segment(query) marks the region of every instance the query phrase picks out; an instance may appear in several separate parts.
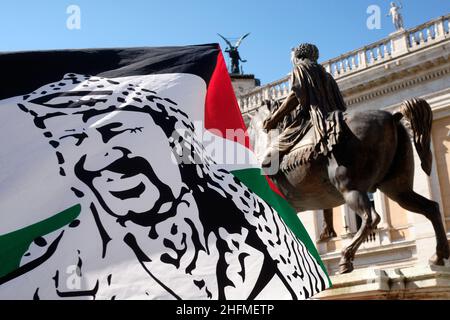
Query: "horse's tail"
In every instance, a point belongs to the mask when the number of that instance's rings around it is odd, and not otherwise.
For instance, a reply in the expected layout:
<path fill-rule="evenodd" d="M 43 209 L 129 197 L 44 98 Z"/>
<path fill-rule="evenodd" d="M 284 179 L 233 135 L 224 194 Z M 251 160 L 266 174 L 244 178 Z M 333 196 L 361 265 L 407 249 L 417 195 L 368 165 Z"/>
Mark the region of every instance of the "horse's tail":
<path fill-rule="evenodd" d="M 430 147 L 431 143 L 431 132 L 433 117 L 432 111 L 430 105 L 425 100 L 416 98 L 402 102 L 400 113 L 410 124 L 414 142 L 416 149 L 421 160 L 421 167 L 427 175 L 431 175 L 432 159 L 432 155 Z"/>

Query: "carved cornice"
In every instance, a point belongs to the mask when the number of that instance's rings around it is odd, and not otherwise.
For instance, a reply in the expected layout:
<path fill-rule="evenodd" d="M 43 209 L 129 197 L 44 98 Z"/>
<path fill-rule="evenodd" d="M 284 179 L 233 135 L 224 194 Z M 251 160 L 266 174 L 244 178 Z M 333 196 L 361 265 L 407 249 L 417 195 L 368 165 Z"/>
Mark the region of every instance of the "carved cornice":
<path fill-rule="evenodd" d="M 450 66 L 423 74 L 411 79 L 409 79 L 396 83 L 392 83 L 388 86 L 377 90 L 372 90 L 364 94 L 354 97 L 345 98 L 346 102 L 349 107 L 353 105 L 362 103 L 366 101 L 371 100 L 376 98 L 412 87 L 421 84 L 421 83 L 441 78 L 450 73 Z M 344 97 L 346 94 L 344 91 Z"/>

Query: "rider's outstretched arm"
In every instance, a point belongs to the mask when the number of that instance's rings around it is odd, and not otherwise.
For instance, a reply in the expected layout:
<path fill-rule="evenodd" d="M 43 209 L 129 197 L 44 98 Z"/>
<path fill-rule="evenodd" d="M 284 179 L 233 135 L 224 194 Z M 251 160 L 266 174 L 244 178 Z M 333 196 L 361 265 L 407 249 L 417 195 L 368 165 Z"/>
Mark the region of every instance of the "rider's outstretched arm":
<path fill-rule="evenodd" d="M 284 101 L 280 107 L 265 121 L 264 128 L 268 130 L 270 130 L 276 127 L 279 122 L 289 113 L 295 109 L 298 106 L 299 102 L 294 92 L 292 91 L 291 91 L 287 98 Z"/>

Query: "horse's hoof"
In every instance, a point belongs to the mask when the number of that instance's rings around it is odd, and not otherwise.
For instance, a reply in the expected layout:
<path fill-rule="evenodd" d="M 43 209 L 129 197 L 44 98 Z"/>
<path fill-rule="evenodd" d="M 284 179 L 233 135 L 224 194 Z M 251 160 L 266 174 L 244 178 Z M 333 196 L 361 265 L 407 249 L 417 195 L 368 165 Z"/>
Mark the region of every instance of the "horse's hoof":
<path fill-rule="evenodd" d="M 445 247 L 441 250 L 437 251 L 437 255 L 438 254 L 444 258 L 445 259 L 450 259 L 450 248 L 447 244 L 447 246 L 443 246 Z"/>
<path fill-rule="evenodd" d="M 353 263 L 349 262 L 347 262 L 343 264 L 340 264 L 339 274 L 346 274 L 351 273 L 354 269 Z"/>
<path fill-rule="evenodd" d="M 441 266 L 445 266 L 445 263 L 444 258 L 437 256 L 439 255 L 434 254 L 432 258 L 429 259 L 429 264 L 432 265 Z"/>
<path fill-rule="evenodd" d="M 325 242 L 333 238 L 337 237 L 337 236 L 336 232 L 332 229 L 324 229 L 320 235 L 319 239 L 321 242 Z"/>
<path fill-rule="evenodd" d="M 374 232 L 376 230 L 378 225 L 381 221 L 381 217 L 375 212 L 375 216 L 372 216 L 372 221 L 371 228 Z"/>

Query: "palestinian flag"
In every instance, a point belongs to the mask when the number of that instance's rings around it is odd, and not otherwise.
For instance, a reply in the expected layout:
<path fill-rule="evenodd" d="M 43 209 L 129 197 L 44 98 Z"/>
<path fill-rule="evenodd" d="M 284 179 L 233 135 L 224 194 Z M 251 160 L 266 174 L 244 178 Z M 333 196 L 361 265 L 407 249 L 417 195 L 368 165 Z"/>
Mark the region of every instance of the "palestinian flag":
<path fill-rule="evenodd" d="M 199 46 L 4 53 L 0 55 L 1 78 L 0 91 L 0 299 L 306 299 L 330 286 L 330 282 L 316 250 L 295 212 L 261 173 L 250 147 L 243 122 L 219 45 L 213 44 Z"/>

